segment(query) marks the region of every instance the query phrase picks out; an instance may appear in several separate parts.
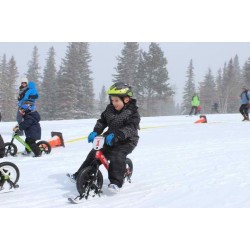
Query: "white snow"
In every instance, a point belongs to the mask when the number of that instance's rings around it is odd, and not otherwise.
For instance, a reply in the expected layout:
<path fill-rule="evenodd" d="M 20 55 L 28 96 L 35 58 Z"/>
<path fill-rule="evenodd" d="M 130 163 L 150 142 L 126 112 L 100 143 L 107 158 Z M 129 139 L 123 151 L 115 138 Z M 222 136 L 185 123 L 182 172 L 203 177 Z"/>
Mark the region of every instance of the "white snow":
<path fill-rule="evenodd" d="M 67 172 L 74 173 L 79 167 L 92 147 L 85 138 L 95 125 L 96 119 L 55 121 L 42 121 L 42 139 L 47 140 L 51 138 L 50 133 L 54 131 L 62 132 L 65 142 L 65 148 L 61 147 L 53 148 L 51 154 L 38 158 L 20 156 L 3 158 L 2 161 L 11 161 L 19 167 L 21 175 L 19 182 L 20 187 L 13 192 L 0 195 L 0 208 L 7 208 L 70 208 L 149 208 L 235 208 L 250 207 L 250 156 L 249 152 L 250 144 L 248 136 L 250 126 L 250 122 L 242 122 L 240 114 L 219 114 L 215 115 L 207 115 L 208 124 L 193 124 L 199 117 L 174 116 L 142 118 L 141 122 L 140 139 L 138 146 L 128 157 L 132 159 L 134 166 L 134 171 L 131 184 L 125 183 L 122 191 L 115 195 L 110 193 L 106 187 L 109 183 L 106 170 L 102 165 L 101 170 L 104 176 L 103 195 L 99 197 L 90 198 L 86 202 L 75 205 L 68 203 L 67 197 L 77 195 L 76 186 L 65 177 Z M 5 142 L 10 141 L 15 122 L 6 123 L 2 122 L 0 126 L 0 130 Z M 23 150 L 22 145 L 16 141 L 19 151 Z"/>
<path fill-rule="evenodd" d="M 195 116 L 190 117 L 182 116 L 142 118 L 139 145 L 129 157 L 134 161 L 134 171 L 131 184 L 126 183 L 120 193 L 111 195 L 107 190 L 108 180 L 106 170 L 101 167 L 104 177 L 103 196 L 92 198 L 81 204 L 68 204 L 67 197 L 71 195 L 77 195 L 76 186 L 67 179 L 66 173 L 76 171 L 92 147 L 85 138 L 94 126 L 96 119 L 67 121 L 41 121 L 43 133 L 42 139 L 49 140 L 51 131 L 62 132 L 67 146 L 52 149 L 51 154 L 38 158 L 20 156 L 1 159 L 14 162 L 19 167 L 21 174 L 19 183 L 20 188 L 10 193 L 0 194 L 1 230 L 1 245 L 3 249 L 9 247 L 29 250 L 38 249 L 72 249 L 79 248 L 100 249 L 117 248 L 121 250 L 134 249 L 206 249 L 249 249 L 248 231 L 250 220 L 249 209 L 239 209 L 245 207 L 250 207 L 250 185 L 249 122 L 242 122 L 240 114 L 222 115 L 207 115 L 208 124 L 193 124 L 199 118 Z M 0 125 L 0 130 L 5 142 L 10 141 L 14 123 L 2 123 Z M 22 145 L 16 141 L 19 151 L 23 150 Z M 210 209 L 212 208 L 239 208 L 237 209 Z M 82 208 L 73 210 L 69 208 Z"/>

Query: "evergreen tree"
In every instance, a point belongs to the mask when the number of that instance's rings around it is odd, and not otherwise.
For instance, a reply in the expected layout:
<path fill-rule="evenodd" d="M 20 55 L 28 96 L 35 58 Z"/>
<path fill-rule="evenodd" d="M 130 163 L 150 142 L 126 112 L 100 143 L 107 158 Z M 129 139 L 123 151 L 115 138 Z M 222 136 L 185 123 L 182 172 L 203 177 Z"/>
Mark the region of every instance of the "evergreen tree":
<path fill-rule="evenodd" d="M 147 114 L 146 107 L 146 94 L 144 86 L 146 86 L 146 67 L 144 58 L 146 57 L 146 52 L 144 52 L 141 50 L 140 49 L 139 57 L 138 68 L 135 81 L 136 83 L 133 87 L 133 92 L 134 96 L 137 100 L 137 104 L 140 108 L 140 112 L 142 116 L 145 116 Z"/>
<path fill-rule="evenodd" d="M 6 102 L 8 102 L 8 106 L 6 111 L 5 109 L 5 120 L 9 121 L 13 121 L 16 120 L 17 104 L 17 95 L 16 82 L 19 74 L 18 71 L 14 57 L 12 56 L 8 63 L 7 62 L 6 74 L 7 82 L 6 80 L 7 85 L 7 89 L 5 93 L 6 97 Z"/>
<path fill-rule="evenodd" d="M 3 109 L 4 97 L 4 88 L 2 80 L 2 66 L 3 68 L 2 63 L 2 59 L 0 55 L 0 112 L 3 113 Z"/>
<path fill-rule="evenodd" d="M 9 112 L 8 108 L 9 102 L 8 104 L 9 99 L 8 101 L 9 92 L 7 80 L 8 79 L 7 66 L 7 62 L 6 55 L 4 54 L 1 61 L 1 66 L 0 71 L 1 81 L 0 79 L 1 85 L 1 100 L 0 98 L 1 104 L 1 110 L 2 118 L 4 121 L 8 121 L 7 114 Z"/>
<path fill-rule="evenodd" d="M 234 60 L 231 58 L 228 64 L 226 69 L 224 69 L 223 76 L 223 91 L 225 103 L 225 111 L 230 113 L 234 113 L 238 111 L 239 101 L 239 93 L 241 90 L 241 84 L 242 86 L 240 68 L 238 65 L 237 58 L 236 56 Z"/>
<path fill-rule="evenodd" d="M 80 42 L 78 43 L 69 43 L 66 53 L 65 59 L 63 59 L 62 64 L 58 73 L 57 82 L 57 116 L 59 119 L 88 118 L 93 117 L 94 109 L 94 99 L 93 84 L 91 76 L 91 72 L 89 64 L 91 61 L 91 57 L 89 51 L 89 44 Z"/>
<path fill-rule="evenodd" d="M 104 111 L 104 108 L 105 110 L 107 104 L 109 103 L 109 99 L 107 94 L 106 91 L 107 93 L 105 86 L 103 85 L 102 89 L 99 95 L 99 99 L 98 108 L 99 113 Z"/>
<path fill-rule="evenodd" d="M 145 74 L 145 81 L 143 86 L 144 90 L 144 94 L 147 101 L 146 114 L 148 116 L 163 115 L 167 115 L 160 112 L 161 105 L 166 105 L 166 103 L 169 99 L 174 93 L 170 85 L 167 81 L 169 80 L 168 73 L 166 66 L 167 64 L 167 60 L 164 56 L 164 54 L 160 47 L 158 43 L 151 43 L 149 47 L 148 53 L 144 52 L 143 57 L 144 62 L 143 63 L 145 69 L 143 70 Z"/>
<path fill-rule="evenodd" d="M 41 116 L 46 120 L 50 120 L 55 118 L 56 106 L 56 78 L 57 74 L 55 58 L 55 51 L 54 47 L 49 48 L 48 57 L 46 60 L 46 65 L 44 69 L 43 78 L 41 86 L 39 93 L 40 93 L 40 108 Z"/>
<path fill-rule="evenodd" d="M 222 75 L 222 71 L 220 68 L 217 73 L 216 82 L 216 95 L 219 107 L 219 109 L 221 113 L 225 113 L 226 112 L 225 109 L 225 104 L 223 92 L 223 84 Z"/>
<path fill-rule="evenodd" d="M 28 70 L 26 75 L 29 81 L 31 81 L 35 82 L 37 87 L 40 87 L 40 82 L 41 76 L 40 72 L 39 59 L 38 48 L 35 46 L 32 53 L 32 58 L 28 63 Z"/>
<path fill-rule="evenodd" d="M 243 67 L 243 82 L 244 86 L 248 87 L 246 88 L 250 90 L 250 56 L 247 61 L 245 63 Z"/>
<path fill-rule="evenodd" d="M 202 100 L 201 106 L 204 113 L 210 113 L 212 112 L 212 108 L 214 104 L 216 101 L 216 92 L 214 76 L 213 77 L 212 72 L 210 68 L 209 68 L 207 73 L 204 78 L 204 81 L 199 84 L 200 85 L 199 88 L 200 100 Z"/>
<path fill-rule="evenodd" d="M 78 52 L 78 65 L 79 79 L 76 83 L 78 87 L 78 99 L 77 97 L 78 102 L 76 108 L 78 114 L 76 118 L 91 118 L 95 112 L 94 105 L 94 100 L 95 94 L 94 96 L 93 80 L 91 76 L 92 72 L 90 68 L 91 56 L 89 52 L 89 43 L 85 43 L 81 42 L 82 43 L 75 43 L 77 54 Z"/>
<path fill-rule="evenodd" d="M 122 55 L 117 57 L 118 63 L 118 64 L 116 68 L 115 69 L 117 73 L 118 74 L 113 75 L 114 79 L 115 82 L 120 81 L 130 84 L 133 88 L 136 84 L 136 79 L 137 71 L 139 59 L 139 44 L 136 42 L 125 42 L 121 53 Z"/>
<path fill-rule="evenodd" d="M 196 92 L 195 88 L 194 77 L 194 71 L 193 62 L 191 58 L 186 74 L 187 80 L 184 87 L 183 100 L 183 102 L 181 106 L 181 113 L 184 114 L 188 114 L 190 110 L 191 106 L 192 98 L 195 92 Z"/>

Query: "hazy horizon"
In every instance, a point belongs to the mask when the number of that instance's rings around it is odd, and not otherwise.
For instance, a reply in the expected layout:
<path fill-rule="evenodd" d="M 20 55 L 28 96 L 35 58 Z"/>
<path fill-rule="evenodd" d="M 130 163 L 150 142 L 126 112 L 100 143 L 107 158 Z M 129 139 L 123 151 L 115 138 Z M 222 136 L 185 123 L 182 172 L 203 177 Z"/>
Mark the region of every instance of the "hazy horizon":
<path fill-rule="evenodd" d="M 239 59 L 241 69 L 250 55 L 250 43 L 242 42 L 167 42 L 159 42 L 161 48 L 164 52 L 164 54 L 168 61 L 167 68 L 169 75 L 169 83 L 174 86 L 176 90 L 175 101 L 180 104 L 182 100 L 183 90 L 186 80 L 186 74 L 187 68 L 191 59 L 193 60 L 195 78 L 195 84 L 197 88 L 199 82 L 202 81 L 209 68 L 211 68 L 213 75 L 216 76 L 219 68 L 223 68 L 225 62 L 226 63 L 237 54 Z M 97 98 L 103 85 L 107 87 L 112 83 L 112 76 L 115 72 L 115 68 L 117 65 L 117 58 L 121 53 L 123 46 L 123 42 L 90 42 L 90 51 L 92 58 L 90 65 L 91 66 L 95 95 Z M 6 54 L 8 60 L 13 55 L 15 58 L 20 76 L 26 73 L 28 68 L 27 64 L 31 58 L 34 45 L 38 46 L 39 60 L 42 74 L 48 55 L 49 47 L 54 46 L 56 55 L 57 70 L 61 63 L 61 59 L 64 58 L 68 42 L 10 42 L 12 43 L 0 42 L 0 56 Z M 140 48 L 146 51 L 148 51 L 149 42 L 145 43 L 140 42 Z"/>

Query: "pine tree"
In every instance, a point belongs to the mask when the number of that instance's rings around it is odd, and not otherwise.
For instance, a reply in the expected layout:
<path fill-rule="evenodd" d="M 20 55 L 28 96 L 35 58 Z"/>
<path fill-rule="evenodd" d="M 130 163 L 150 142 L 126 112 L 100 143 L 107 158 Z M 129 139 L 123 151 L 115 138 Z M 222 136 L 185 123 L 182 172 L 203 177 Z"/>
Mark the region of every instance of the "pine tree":
<path fill-rule="evenodd" d="M 250 56 L 247 61 L 245 63 L 243 67 L 243 82 L 244 86 L 248 87 L 246 88 L 250 90 Z"/>
<path fill-rule="evenodd" d="M 37 87 L 39 87 L 41 76 L 40 72 L 39 59 L 38 48 L 35 46 L 32 53 L 32 58 L 28 63 L 28 70 L 26 75 L 29 81 L 32 81 L 36 83 L 37 85 Z"/>
<path fill-rule="evenodd" d="M 28 69 L 26 75 L 27 77 L 29 82 L 34 82 L 37 90 L 40 96 L 40 91 L 42 87 L 41 84 L 41 76 L 40 71 L 41 67 L 39 65 L 39 59 L 38 48 L 35 46 L 33 49 L 32 56 L 31 60 L 28 63 Z M 41 104 L 40 101 L 40 97 L 36 103 L 36 109 L 40 111 Z M 43 120 L 43 117 L 42 118 Z"/>
<path fill-rule="evenodd" d="M 183 101 L 182 105 L 181 106 L 181 113 L 184 114 L 188 114 L 190 110 L 192 99 L 193 96 L 196 91 L 195 89 L 194 76 L 194 71 L 193 62 L 191 58 L 186 74 L 187 80 L 184 88 Z"/>
<path fill-rule="evenodd" d="M 238 111 L 239 99 L 239 93 L 241 89 L 242 81 L 240 69 L 238 62 L 238 58 L 236 56 L 234 60 L 231 58 L 226 68 L 224 69 L 223 74 L 223 91 L 225 103 L 225 111 L 230 113 L 234 113 Z"/>
<path fill-rule="evenodd" d="M 54 47 L 49 48 L 48 57 L 46 60 L 46 65 L 44 69 L 43 78 L 41 85 L 40 92 L 39 90 L 40 96 L 40 108 L 41 116 L 42 116 L 44 120 L 50 120 L 55 118 L 56 108 L 56 78 L 57 74 L 55 58 L 55 51 Z"/>
<path fill-rule="evenodd" d="M 209 68 L 207 73 L 204 78 L 204 81 L 199 84 L 200 85 L 199 88 L 200 100 L 202 100 L 201 104 L 203 112 L 206 113 L 210 113 L 212 112 L 212 108 L 214 104 L 216 101 L 216 92 L 214 76 L 213 77 L 212 72 L 210 68 Z"/>
<path fill-rule="evenodd" d="M 2 63 L 2 59 L 0 55 L 0 112 L 3 113 L 3 109 L 4 97 L 4 87 L 2 79 L 2 66 L 3 68 Z"/>
<path fill-rule="evenodd" d="M 5 53 L 2 58 L 0 71 L 1 71 L 0 75 L 1 75 L 1 95 L 1 108 L 2 118 L 4 121 L 8 121 L 7 113 L 9 112 L 8 108 L 9 102 L 8 98 L 9 94 L 8 84 L 7 82 L 8 78 L 7 67 L 7 61 Z"/>
<path fill-rule="evenodd" d="M 143 86 L 144 90 L 143 92 L 147 101 L 146 111 L 146 115 L 150 116 L 161 115 L 167 115 L 160 112 L 160 108 L 161 110 L 161 105 L 166 105 L 166 103 L 169 99 L 174 93 L 170 85 L 167 81 L 169 80 L 168 73 L 166 66 L 167 64 L 167 60 L 164 56 L 164 54 L 160 47 L 158 43 L 151 43 L 149 47 L 148 53 L 144 52 L 143 57 L 144 62 L 143 63 L 145 69 L 143 70 L 145 74 L 145 81 Z"/>
<path fill-rule="evenodd" d="M 88 118 L 93 117 L 94 109 L 94 99 L 93 84 L 91 76 L 91 72 L 89 64 L 91 61 L 91 57 L 89 51 L 89 44 L 80 42 L 78 43 L 69 43 L 66 53 L 65 59 L 63 59 L 62 64 L 58 73 L 57 82 L 57 95 L 57 117 L 60 119 L 84 118 Z"/>
<path fill-rule="evenodd" d="M 124 82 L 130 84 L 133 88 L 136 84 L 136 79 L 137 71 L 139 60 L 139 44 L 136 42 L 124 42 L 124 47 L 121 52 L 122 55 L 117 57 L 118 63 L 117 67 L 115 69 L 117 73 L 118 74 L 113 75 L 114 79 L 115 82 L 119 81 Z"/>
<path fill-rule="evenodd" d="M 78 102 L 75 108 L 76 108 L 77 112 L 77 117 L 75 118 L 91 118 L 95 112 L 94 105 L 94 95 L 93 80 L 91 76 L 92 72 L 90 68 L 91 56 L 89 50 L 89 43 L 85 43 L 81 42 L 82 43 L 75 43 L 76 48 L 78 55 L 78 65 L 79 79 L 76 83 L 78 87 L 77 98 Z"/>
<path fill-rule="evenodd" d="M 99 95 L 99 99 L 98 108 L 99 113 L 104 111 L 104 108 L 105 110 L 107 104 L 109 103 L 109 99 L 107 94 L 106 91 L 107 93 L 105 86 L 103 85 L 102 89 Z"/>
<path fill-rule="evenodd" d="M 6 91 L 6 100 L 8 103 L 8 108 L 5 113 L 5 120 L 9 121 L 13 121 L 16 119 L 17 105 L 16 107 L 17 101 L 17 97 L 16 82 L 19 75 L 15 60 L 13 55 L 7 64 L 6 73 L 7 79 L 6 84 L 7 82 L 7 87 L 8 91 Z"/>
<path fill-rule="evenodd" d="M 225 109 L 225 103 L 223 93 L 223 84 L 222 75 L 222 71 L 220 68 L 217 73 L 216 82 L 216 96 L 218 101 L 219 109 L 221 113 L 225 113 L 226 112 Z"/>
<path fill-rule="evenodd" d="M 140 108 L 140 113 L 142 116 L 146 116 L 147 113 L 146 108 L 146 93 L 144 87 L 145 85 L 146 87 L 146 67 L 145 62 L 146 52 L 143 52 L 141 49 L 139 55 L 138 68 L 135 80 L 136 84 L 133 87 L 133 92 L 134 96 L 137 100 L 137 104 Z"/>

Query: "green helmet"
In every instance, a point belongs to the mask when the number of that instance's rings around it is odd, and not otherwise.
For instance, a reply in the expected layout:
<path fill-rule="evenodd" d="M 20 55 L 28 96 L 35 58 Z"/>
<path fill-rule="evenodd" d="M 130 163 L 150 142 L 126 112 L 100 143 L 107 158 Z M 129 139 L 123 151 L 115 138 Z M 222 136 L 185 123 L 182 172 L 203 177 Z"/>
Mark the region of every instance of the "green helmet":
<path fill-rule="evenodd" d="M 125 96 L 132 97 L 133 95 L 133 93 L 130 85 L 122 82 L 118 82 L 114 84 L 108 89 L 107 94 L 111 96 L 112 96 L 127 97 Z"/>

